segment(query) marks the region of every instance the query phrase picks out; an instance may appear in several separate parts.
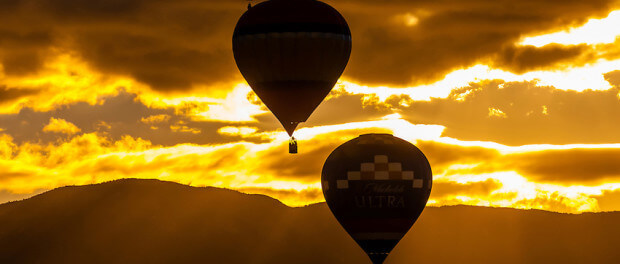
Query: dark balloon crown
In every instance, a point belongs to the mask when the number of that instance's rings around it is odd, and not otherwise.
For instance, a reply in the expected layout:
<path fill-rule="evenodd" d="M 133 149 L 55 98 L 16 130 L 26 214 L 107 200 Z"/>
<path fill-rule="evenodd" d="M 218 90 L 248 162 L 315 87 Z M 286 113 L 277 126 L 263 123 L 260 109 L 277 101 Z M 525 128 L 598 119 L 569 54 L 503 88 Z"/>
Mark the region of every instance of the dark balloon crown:
<path fill-rule="evenodd" d="M 350 36 L 351 33 L 347 23 L 343 17 L 337 10 L 325 3 L 314 0 L 271 0 L 260 3 L 246 11 L 239 20 L 234 31 L 234 36 L 253 34 L 280 32 L 316 32 L 340 34 Z"/>

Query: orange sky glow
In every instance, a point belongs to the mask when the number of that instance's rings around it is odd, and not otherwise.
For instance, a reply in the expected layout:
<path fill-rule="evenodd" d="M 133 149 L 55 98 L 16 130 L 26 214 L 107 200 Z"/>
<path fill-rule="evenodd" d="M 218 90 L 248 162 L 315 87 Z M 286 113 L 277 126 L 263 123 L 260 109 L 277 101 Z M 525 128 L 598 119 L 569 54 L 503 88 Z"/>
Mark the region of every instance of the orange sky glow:
<path fill-rule="evenodd" d="M 429 206 L 438 206 L 459 204 L 544 210 L 573 213 L 620 210 L 620 57 L 620 4 L 616 1 L 568 1 L 557 11 L 550 1 L 514 1 L 514 10 L 508 10 L 489 0 L 479 0 L 468 7 L 451 0 L 414 2 L 392 1 L 379 8 L 374 0 L 327 1 L 347 18 L 353 35 L 353 52 L 347 69 L 328 97 L 296 132 L 300 154 L 287 154 L 288 135 L 241 77 L 234 65 L 230 41 L 235 22 L 245 9 L 245 2 L 180 0 L 175 3 L 144 3 L 119 7 L 115 14 L 102 7 L 88 7 L 77 13 L 61 4 L 51 10 L 32 3 L 45 0 L 30 0 L 0 8 L 0 203 L 21 199 L 58 187 L 97 183 L 124 178 L 151 178 L 198 186 L 213 186 L 269 195 L 293 207 L 324 201 L 319 180 L 323 162 L 337 146 L 364 133 L 391 133 L 420 147 L 431 163 L 434 180 Z"/>

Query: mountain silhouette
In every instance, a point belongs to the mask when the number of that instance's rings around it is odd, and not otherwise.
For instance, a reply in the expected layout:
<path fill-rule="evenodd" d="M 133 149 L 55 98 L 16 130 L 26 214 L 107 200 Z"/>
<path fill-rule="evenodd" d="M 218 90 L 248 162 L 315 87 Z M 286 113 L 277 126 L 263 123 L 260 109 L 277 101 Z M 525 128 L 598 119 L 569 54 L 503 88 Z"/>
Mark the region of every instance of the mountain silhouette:
<path fill-rule="evenodd" d="M 25 263 L 128 263 L 132 264 L 185 263 L 371 263 L 363 252 L 338 224 L 324 203 L 296 208 L 289 207 L 270 197 L 211 187 L 200 188 L 155 180 L 124 179 L 95 185 L 63 187 L 20 201 L 0 205 L 0 263 L 14 264 Z M 385 264 L 408 263 L 620 263 L 620 212 L 572 214 L 564 214 L 535 210 L 525 210 L 463 206 L 426 208 L 417 222 L 388 258 Z"/>

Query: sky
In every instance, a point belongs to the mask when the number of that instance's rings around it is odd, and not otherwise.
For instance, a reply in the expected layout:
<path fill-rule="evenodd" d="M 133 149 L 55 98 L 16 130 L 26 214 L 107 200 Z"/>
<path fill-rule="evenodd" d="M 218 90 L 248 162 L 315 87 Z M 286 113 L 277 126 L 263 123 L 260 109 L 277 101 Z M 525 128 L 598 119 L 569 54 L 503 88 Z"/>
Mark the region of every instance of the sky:
<path fill-rule="evenodd" d="M 61 186 L 92 184 L 124 178 L 158 179 L 196 186 L 213 186 L 269 195 L 291 206 L 300 206 L 323 201 L 319 176 L 326 157 L 339 145 L 364 133 L 389 133 L 412 142 L 424 152 L 432 166 L 434 183 L 428 206 L 467 205 L 537 209 L 568 213 L 620 211 L 620 18 L 619 0 L 417 0 L 351 0 L 327 1 L 345 17 L 352 31 L 353 48 L 347 68 L 330 94 L 306 122 L 301 124 L 294 136 L 299 140 L 299 154 L 288 155 L 288 135 L 248 86 L 235 66 L 232 51 L 232 33 L 237 20 L 246 9 L 246 1 L 212 0 L 6 0 L 0 2 L 0 202 L 23 199 Z"/>

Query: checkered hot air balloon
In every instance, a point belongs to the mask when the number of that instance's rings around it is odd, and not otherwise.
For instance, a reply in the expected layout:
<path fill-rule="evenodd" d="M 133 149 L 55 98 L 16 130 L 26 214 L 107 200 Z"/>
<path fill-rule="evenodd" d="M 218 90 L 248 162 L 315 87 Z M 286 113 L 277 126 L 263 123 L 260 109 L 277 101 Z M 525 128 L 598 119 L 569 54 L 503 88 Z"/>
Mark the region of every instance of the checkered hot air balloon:
<path fill-rule="evenodd" d="M 338 11 L 323 2 L 312 0 L 269 0 L 249 8 L 239 19 L 233 34 L 233 53 L 238 68 L 252 89 L 277 118 L 291 137 L 298 124 L 305 121 L 331 90 L 346 67 L 351 51 L 351 33 L 346 21 Z"/>
<path fill-rule="evenodd" d="M 422 212 L 430 195 L 432 183 L 432 172 L 428 161 L 422 152 L 414 145 L 406 141 L 388 134 L 366 134 L 345 143 L 332 152 L 324 164 L 321 181 L 324 196 L 331 211 L 343 227 L 368 255 L 374 264 L 382 263 L 395 246 L 408 231 Z"/>

